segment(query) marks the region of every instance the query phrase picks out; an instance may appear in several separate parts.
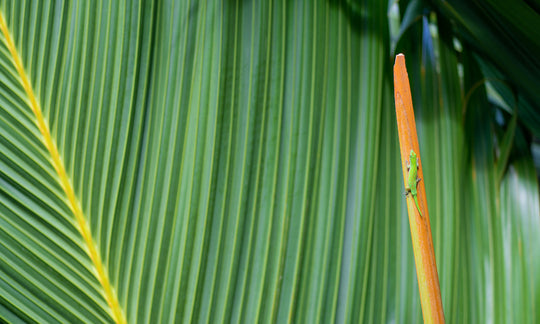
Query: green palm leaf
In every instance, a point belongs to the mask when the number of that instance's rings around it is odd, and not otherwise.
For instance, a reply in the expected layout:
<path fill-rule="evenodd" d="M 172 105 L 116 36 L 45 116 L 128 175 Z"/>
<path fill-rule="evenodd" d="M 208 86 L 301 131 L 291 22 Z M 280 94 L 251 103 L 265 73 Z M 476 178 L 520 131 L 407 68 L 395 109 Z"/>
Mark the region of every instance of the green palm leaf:
<path fill-rule="evenodd" d="M 424 172 L 445 313 L 449 322 L 533 322 L 538 319 L 539 284 L 538 231 L 538 188 L 529 147 L 528 129 L 517 123 L 504 163 L 493 157 L 506 123 L 496 123 L 496 112 L 509 120 L 499 107 L 492 107 L 481 76 L 502 73 L 474 55 L 466 45 L 459 52 L 453 45 L 455 34 L 445 15 L 425 16 L 422 3 L 413 0 L 399 40 L 390 34 L 387 3 L 377 1 L 180 1 L 1 1 L 0 9 L 5 21 L 0 38 L 0 321 L 50 323 L 151 322 L 251 323 L 258 322 L 418 322 L 422 319 L 400 171 L 391 81 L 391 42 L 406 54 L 420 134 Z M 513 106 L 505 87 L 495 84 L 508 106 Z M 524 117 L 536 115 L 527 100 Z M 531 128 L 533 119 L 522 123 Z"/>

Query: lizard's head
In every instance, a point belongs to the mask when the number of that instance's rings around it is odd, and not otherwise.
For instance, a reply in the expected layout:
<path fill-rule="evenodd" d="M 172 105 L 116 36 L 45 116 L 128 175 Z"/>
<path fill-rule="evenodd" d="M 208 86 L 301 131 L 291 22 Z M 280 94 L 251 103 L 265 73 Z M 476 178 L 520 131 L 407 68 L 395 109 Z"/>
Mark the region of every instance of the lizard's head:
<path fill-rule="evenodd" d="M 412 158 L 416 158 L 417 157 L 415 152 L 412 150 L 410 152 L 410 156 L 411 160 Z"/>

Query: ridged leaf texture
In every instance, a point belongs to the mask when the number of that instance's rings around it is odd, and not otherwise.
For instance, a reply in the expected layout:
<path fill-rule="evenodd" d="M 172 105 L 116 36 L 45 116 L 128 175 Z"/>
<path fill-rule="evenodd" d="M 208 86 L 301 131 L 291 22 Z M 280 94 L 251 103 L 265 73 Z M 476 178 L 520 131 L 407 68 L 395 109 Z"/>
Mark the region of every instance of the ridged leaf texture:
<path fill-rule="evenodd" d="M 115 1 L 0 1 L 0 321 L 47 323 L 277 323 L 422 322 L 422 318 L 399 160 L 391 74 L 394 50 L 405 52 L 419 129 L 420 148 L 444 308 L 448 323 L 533 323 L 540 319 L 539 192 L 530 146 L 530 133 L 538 134 L 538 106 L 527 82 L 516 82 L 496 58 L 482 54 L 481 43 L 472 46 L 466 20 L 444 3 L 441 10 L 431 15 L 423 2 L 347 1 L 245 1 L 241 0 Z M 510 75 L 508 80 L 487 86 L 486 75 Z M 518 122 L 507 128 L 514 107 L 519 107 Z M 493 102 L 493 91 L 498 91 L 503 101 Z M 538 80 L 538 73 L 530 73 L 526 78 Z"/>

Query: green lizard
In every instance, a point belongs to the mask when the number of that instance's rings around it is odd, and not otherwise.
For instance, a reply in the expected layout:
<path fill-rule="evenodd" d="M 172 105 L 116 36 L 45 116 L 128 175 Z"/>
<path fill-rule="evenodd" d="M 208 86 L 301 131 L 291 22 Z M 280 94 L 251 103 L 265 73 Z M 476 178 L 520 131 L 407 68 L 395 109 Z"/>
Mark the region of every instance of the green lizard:
<path fill-rule="evenodd" d="M 419 213 L 422 218 L 422 214 L 418 203 L 417 194 L 417 184 L 421 179 L 417 177 L 418 171 L 418 165 L 417 156 L 412 149 L 410 152 L 410 159 L 407 163 L 407 167 L 409 172 L 407 184 L 405 188 L 406 190 L 405 195 L 408 196 L 410 192 L 411 196 L 412 195 Z"/>

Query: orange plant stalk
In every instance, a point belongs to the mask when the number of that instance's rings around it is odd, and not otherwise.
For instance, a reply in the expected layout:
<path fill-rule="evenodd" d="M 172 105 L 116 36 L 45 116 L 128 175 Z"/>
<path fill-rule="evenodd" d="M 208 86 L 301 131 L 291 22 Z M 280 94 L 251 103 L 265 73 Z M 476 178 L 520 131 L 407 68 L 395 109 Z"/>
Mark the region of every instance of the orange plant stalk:
<path fill-rule="evenodd" d="M 439 283 L 430 225 L 424 184 L 423 180 L 418 183 L 418 201 L 422 215 L 419 215 L 413 198 L 409 195 L 407 203 L 412 240 L 421 301 L 424 323 L 445 323 L 440 293 Z M 410 151 L 414 150 L 418 157 L 418 178 L 423 179 L 422 160 L 420 154 L 408 76 L 405 63 L 405 58 L 403 54 L 397 54 L 394 69 L 394 90 L 396 111 L 404 184 L 407 184 L 408 175 L 407 162 L 409 158 Z"/>

